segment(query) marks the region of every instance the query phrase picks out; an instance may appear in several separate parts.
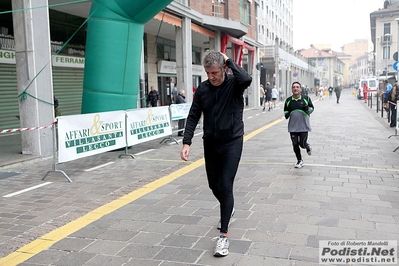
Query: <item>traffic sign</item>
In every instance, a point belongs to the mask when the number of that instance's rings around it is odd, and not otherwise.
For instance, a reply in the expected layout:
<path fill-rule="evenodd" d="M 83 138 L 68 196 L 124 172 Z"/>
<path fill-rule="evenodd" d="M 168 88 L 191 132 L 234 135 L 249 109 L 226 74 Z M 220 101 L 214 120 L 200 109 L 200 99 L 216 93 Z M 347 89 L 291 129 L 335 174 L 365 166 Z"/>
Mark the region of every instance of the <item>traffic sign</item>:
<path fill-rule="evenodd" d="M 393 55 L 393 59 L 396 61 L 398 61 L 398 52 L 395 52 Z"/>
<path fill-rule="evenodd" d="M 395 71 L 399 71 L 399 64 L 398 66 L 399 62 L 398 61 L 394 62 L 393 67 L 393 68 Z"/>

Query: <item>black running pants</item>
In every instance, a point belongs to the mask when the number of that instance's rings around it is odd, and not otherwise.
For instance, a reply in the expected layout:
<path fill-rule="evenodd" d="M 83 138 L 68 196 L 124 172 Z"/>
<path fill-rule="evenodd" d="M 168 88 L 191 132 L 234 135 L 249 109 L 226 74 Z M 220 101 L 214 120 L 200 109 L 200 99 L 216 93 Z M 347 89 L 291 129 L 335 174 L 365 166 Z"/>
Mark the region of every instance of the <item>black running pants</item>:
<path fill-rule="evenodd" d="M 309 144 L 307 142 L 308 136 L 308 132 L 290 132 L 290 135 L 293 147 L 294 152 L 296 156 L 297 160 L 302 160 L 301 151 L 300 152 L 300 147 L 305 149 Z"/>
<path fill-rule="evenodd" d="M 205 165 L 208 182 L 208 184 L 214 195 L 220 203 L 221 228 L 220 232 L 228 233 L 228 226 L 234 205 L 233 189 L 233 185 L 242 153 L 243 145 L 243 136 L 226 143 L 222 143 L 212 140 L 204 140 L 204 149 Z"/>

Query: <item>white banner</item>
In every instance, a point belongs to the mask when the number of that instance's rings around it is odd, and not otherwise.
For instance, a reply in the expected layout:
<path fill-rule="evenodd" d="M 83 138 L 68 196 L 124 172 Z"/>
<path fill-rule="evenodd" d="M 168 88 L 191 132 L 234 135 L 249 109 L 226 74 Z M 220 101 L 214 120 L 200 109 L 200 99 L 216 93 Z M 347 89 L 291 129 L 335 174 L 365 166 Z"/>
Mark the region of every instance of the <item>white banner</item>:
<path fill-rule="evenodd" d="M 172 121 L 176 120 L 183 119 L 187 118 L 189 111 L 191 107 L 191 103 L 185 103 L 181 104 L 174 104 L 170 105 L 171 115 L 171 119 Z"/>
<path fill-rule="evenodd" d="M 125 111 L 115 111 L 113 112 L 107 112 L 69 116 L 63 116 L 57 117 L 58 121 L 58 162 L 65 162 L 121 148 L 126 147 L 126 142 L 125 131 L 126 127 L 125 122 Z"/>
<path fill-rule="evenodd" d="M 171 135 L 172 133 L 171 123 L 169 111 L 169 106 L 162 106 L 164 107 L 147 108 L 131 110 L 126 111 L 127 117 L 127 141 L 129 146 L 167 136 Z"/>

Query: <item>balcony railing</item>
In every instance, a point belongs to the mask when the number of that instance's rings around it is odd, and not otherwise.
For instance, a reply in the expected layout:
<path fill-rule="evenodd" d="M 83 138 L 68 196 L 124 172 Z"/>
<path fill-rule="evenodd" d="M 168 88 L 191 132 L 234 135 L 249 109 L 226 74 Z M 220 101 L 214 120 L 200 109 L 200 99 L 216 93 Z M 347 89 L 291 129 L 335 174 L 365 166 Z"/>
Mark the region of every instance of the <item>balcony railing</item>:
<path fill-rule="evenodd" d="M 385 45 L 390 44 L 391 44 L 392 40 L 392 36 L 390 35 L 383 35 L 382 37 L 381 35 L 380 41 L 381 39 L 381 44 Z"/>

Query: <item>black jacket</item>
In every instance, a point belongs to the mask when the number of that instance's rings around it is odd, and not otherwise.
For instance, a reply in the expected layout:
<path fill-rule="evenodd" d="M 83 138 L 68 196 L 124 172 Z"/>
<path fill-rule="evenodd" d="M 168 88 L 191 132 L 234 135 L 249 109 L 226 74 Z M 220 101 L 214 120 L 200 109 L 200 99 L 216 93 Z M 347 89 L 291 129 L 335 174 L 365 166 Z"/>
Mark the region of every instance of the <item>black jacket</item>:
<path fill-rule="evenodd" d="M 157 91 L 155 89 L 154 91 L 150 91 L 148 94 L 147 102 L 151 103 L 152 104 L 157 103 L 157 102 L 159 99 L 159 95 Z"/>
<path fill-rule="evenodd" d="M 267 98 L 272 98 L 272 87 L 270 85 L 266 85 L 265 89 L 263 90 L 265 90 L 265 94 Z"/>
<path fill-rule="evenodd" d="M 202 114 L 203 114 L 203 139 L 209 139 L 223 142 L 227 142 L 244 134 L 243 113 L 244 104 L 243 93 L 247 87 L 251 84 L 252 78 L 245 70 L 240 67 L 232 60 L 228 59 L 226 62 L 227 67 L 230 68 L 233 74 L 226 74 L 224 82 L 218 87 L 213 86 L 208 80 L 201 83 L 197 89 L 188 115 L 184 133 L 183 144 L 191 145 L 195 129 Z"/>
<path fill-rule="evenodd" d="M 179 93 L 176 97 L 176 104 L 179 104 L 186 103 L 185 98 L 186 97 L 180 94 Z"/>

